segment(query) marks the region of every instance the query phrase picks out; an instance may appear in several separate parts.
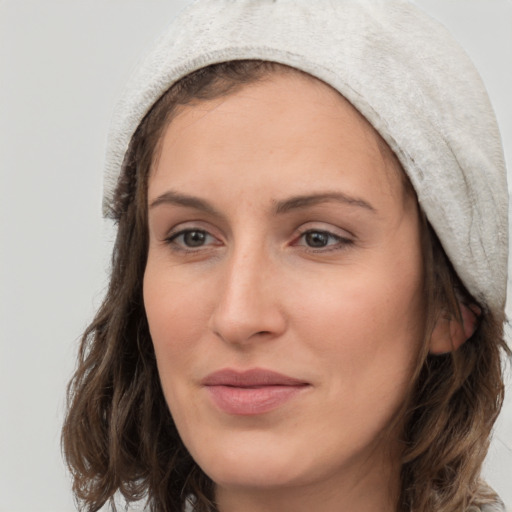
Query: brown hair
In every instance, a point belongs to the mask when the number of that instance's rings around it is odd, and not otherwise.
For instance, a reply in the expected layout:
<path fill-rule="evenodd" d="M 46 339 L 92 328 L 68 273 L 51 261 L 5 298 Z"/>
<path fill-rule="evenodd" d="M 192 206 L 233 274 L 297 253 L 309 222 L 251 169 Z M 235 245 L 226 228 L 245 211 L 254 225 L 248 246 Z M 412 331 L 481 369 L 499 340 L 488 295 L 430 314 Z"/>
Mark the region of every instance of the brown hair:
<path fill-rule="evenodd" d="M 147 181 L 164 130 L 178 106 L 225 95 L 245 84 L 261 80 L 276 70 L 289 72 L 291 68 L 264 61 L 235 61 L 206 67 L 189 75 L 170 88 L 156 103 L 141 123 L 133 137 L 116 193 L 114 208 L 118 230 L 113 254 L 110 283 L 104 300 L 95 318 L 82 336 L 77 369 L 68 388 L 68 410 L 62 434 L 63 451 L 74 480 L 73 489 L 81 510 L 93 512 L 109 501 L 115 510 L 114 495 L 119 491 L 128 502 L 145 498 L 151 512 L 180 512 L 191 496 L 195 512 L 215 511 L 213 483 L 196 464 L 181 441 L 162 393 L 142 298 L 142 284 L 148 248 L 147 207 Z M 487 451 L 491 429 L 501 407 L 504 391 L 500 358 L 502 352 L 510 353 L 503 339 L 504 316 L 497 318 L 481 304 L 482 313 L 476 332 L 459 350 L 440 356 L 428 355 L 428 341 L 438 314 L 447 314 L 460 319 L 459 300 L 476 303 L 464 289 L 423 214 L 422 219 L 422 240 L 425 265 L 426 328 L 424 348 L 419 357 L 410 395 L 398 419 L 403 425 L 403 458 L 401 474 L 401 492 L 397 511 L 432 512 L 453 512 L 491 501 L 496 497 L 479 482 L 480 467 Z"/>

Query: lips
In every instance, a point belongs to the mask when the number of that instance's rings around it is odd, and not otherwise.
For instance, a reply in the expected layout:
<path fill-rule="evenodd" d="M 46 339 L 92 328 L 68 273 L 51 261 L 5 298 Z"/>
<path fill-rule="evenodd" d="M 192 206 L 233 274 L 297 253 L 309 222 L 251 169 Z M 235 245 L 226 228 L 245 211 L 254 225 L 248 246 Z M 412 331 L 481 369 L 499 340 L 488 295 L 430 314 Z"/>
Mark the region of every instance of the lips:
<path fill-rule="evenodd" d="M 255 415 L 269 412 L 287 403 L 310 386 L 307 382 L 284 375 L 273 371 L 261 369 L 253 369 L 241 372 L 230 369 L 223 369 L 207 376 L 202 382 L 214 404 L 225 413 L 236 415 Z"/>

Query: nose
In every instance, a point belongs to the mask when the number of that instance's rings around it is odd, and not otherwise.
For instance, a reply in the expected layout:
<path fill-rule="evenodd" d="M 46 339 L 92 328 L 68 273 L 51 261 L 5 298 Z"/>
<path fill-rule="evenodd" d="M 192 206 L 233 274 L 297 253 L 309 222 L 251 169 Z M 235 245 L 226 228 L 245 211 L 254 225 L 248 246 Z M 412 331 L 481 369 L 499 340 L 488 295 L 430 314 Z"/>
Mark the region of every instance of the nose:
<path fill-rule="evenodd" d="M 211 328 L 215 335 L 225 342 L 242 346 L 257 340 L 269 340 L 280 336 L 286 329 L 286 319 L 282 304 L 279 299 L 279 271 L 264 251 L 247 250 L 235 253 L 225 261 L 221 274 L 217 299 L 211 318 Z"/>

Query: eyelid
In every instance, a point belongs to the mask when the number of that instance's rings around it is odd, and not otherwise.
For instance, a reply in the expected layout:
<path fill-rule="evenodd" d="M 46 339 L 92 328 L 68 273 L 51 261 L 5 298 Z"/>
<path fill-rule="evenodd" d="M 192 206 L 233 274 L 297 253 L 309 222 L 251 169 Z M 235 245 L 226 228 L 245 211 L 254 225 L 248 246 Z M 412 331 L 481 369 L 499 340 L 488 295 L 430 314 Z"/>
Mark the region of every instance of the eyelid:
<path fill-rule="evenodd" d="M 332 224 L 323 222 L 308 222 L 301 225 L 297 230 L 299 235 L 312 231 L 324 232 L 338 238 L 354 240 L 355 239 L 355 235 L 346 229 L 341 228 Z"/>
<path fill-rule="evenodd" d="M 222 237 L 218 229 L 217 229 L 209 223 L 201 220 L 196 220 L 192 219 L 176 223 L 166 230 L 161 239 L 168 239 L 177 234 L 186 231 L 202 231 L 206 232 L 212 236 L 219 239 Z"/>

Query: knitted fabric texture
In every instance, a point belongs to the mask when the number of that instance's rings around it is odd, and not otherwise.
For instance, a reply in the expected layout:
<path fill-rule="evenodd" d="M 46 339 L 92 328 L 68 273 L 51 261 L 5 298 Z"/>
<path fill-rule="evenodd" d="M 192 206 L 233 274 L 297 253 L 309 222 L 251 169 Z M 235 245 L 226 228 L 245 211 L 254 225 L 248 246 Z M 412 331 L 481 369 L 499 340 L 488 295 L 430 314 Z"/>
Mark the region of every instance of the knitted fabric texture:
<path fill-rule="evenodd" d="M 313 75 L 336 89 L 359 110 L 381 135 L 398 157 L 415 190 L 420 204 L 463 283 L 474 297 L 495 312 L 503 310 L 506 294 L 508 242 L 508 196 L 503 151 L 494 113 L 479 75 L 468 57 L 444 27 L 406 0 L 198 0 L 185 10 L 163 35 L 132 78 L 115 112 L 107 150 L 103 208 L 104 216 L 113 216 L 112 199 L 132 135 L 144 116 L 163 93 L 180 78 L 207 65 L 239 59 L 261 59 L 289 65 Z"/>

